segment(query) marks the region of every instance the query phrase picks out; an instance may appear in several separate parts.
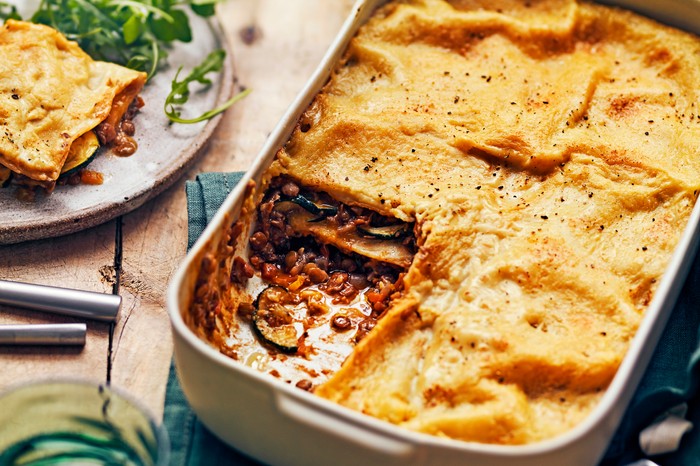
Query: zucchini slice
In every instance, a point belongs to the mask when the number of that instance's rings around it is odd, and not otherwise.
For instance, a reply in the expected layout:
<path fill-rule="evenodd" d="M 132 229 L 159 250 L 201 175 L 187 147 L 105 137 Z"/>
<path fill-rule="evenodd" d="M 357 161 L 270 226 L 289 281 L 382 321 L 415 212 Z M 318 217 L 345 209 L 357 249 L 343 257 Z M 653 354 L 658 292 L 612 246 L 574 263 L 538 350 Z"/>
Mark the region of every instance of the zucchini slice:
<path fill-rule="evenodd" d="M 9 183 L 12 177 L 12 173 L 13 173 L 10 169 L 2 165 L 0 165 L 0 188 L 3 188 L 9 185 Z"/>
<path fill-rule="evenodd" d="M 299 338 L 292 314 L 286 305 L 293 303 L 293 297 L 287 290 L 279 286 L 270 286 L 261 292 L 256 301 L 252 317 L 255 329 L 259 336 L 266 342 L 286 353 L 295 353 L 298 349 L 298 342 Z"/>
<path fill-rule="evenodd" d="M 290 199 L 293 203 L 297 204 L 309 212 L 315 215 L 319 215 L 324 217 L 334 215 L 338 212 L 338 207 L 320 202 L 315 202 L 301 195 L 298 195 Z"/>
<path fill-rule="evenodd" d="M 290 212 L 295 211 L 305 212 L 309 218 L 313 218 L 310 212 L 303 210 L 297 203 L 287 200 L 283 200 L 275 203 L 273 209 L 280 212 L 285 213 L 285 214 Z"/>
<path fill-rule="evenodd" d="M 71 146 L 70 150 L 61 172 L 61 176 L 72 174 L 85 167 L 93 160 L 97 153 L 97 150 L 100 146 L 98 138 L 93 131 L 89 131 L 76 139 Z"/>

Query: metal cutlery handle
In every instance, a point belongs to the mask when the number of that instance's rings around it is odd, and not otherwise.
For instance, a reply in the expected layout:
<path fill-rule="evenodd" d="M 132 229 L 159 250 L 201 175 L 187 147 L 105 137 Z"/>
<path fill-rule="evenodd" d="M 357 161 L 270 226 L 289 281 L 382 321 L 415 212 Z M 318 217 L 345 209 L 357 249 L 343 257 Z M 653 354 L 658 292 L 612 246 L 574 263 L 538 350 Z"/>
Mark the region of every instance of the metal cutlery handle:
<path fill-rule="evenodd" d="M 20 324 L 4 325 L 0 325 L 0 345 L 78 345 L 83 346 L 85 343 L 87 326 L 83 323 L 75 324 L 32 324 L 26 325 Z"/>
<path fill-rule="evenodd" d="M 79 317 L 108 322 L 114 321 L 121 306 L 121 296 L 117 295 L 25 283 L 0 280 L 0 304 L 29 308 L 42 311 Z"/>

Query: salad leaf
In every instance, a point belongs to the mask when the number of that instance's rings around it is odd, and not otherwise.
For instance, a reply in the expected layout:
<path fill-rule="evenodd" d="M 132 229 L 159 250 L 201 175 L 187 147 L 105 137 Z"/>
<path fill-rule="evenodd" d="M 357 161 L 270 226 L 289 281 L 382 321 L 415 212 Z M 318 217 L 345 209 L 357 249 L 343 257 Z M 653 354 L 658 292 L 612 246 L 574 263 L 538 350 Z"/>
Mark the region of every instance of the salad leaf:
<path fill-rule="evenodd" d="M 178 80 L 182 67 L 179 68 L 171 84 L 171 91 L 165 100 L 164 109 L 165 113 L 172 122 L 189 124 L 207 120 L 224 111 L 232 105 L 249 94 L 250 90 L 247 89 L 236 95 L 218 107 L 208 111 L 197 117 L 191 118 L 182 118 L 181 113 L 177 106 L 183 105 L 188 101 L 190 94 L 189 86 L 193 83 L 198 82 L 204 85 L 210 85 L 212 81 L 205 76 L 212 72 L 218 72 L 222 69 L 225 57 L 225 52 L 220 49 L 212 52 L 182 80 Z"/>
<path fill-rule="evenodd" d="M 16 6 L 0 0 L 0 19 L 4 20 L 7 19 L 21 19 L 18 13 Z"/>

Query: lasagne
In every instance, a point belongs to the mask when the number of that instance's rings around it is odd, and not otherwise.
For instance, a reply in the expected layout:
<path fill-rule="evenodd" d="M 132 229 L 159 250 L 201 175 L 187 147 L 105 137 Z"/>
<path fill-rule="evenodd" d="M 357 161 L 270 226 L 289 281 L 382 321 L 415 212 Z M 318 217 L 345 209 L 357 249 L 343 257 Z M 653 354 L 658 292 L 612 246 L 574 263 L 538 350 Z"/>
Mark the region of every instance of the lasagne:
<path fill-rule="evenodd" d="M 502 444 L 526 444 L 553 437 L 580 423 L 597 404 L 616 373 L 691 213 L 700 185 L 698 83 L 700 79 L 700 41 L 695 36 L 662 25 L 628 11 L 572 0 L 511 1 L 446 0 L 408 0 L 388 2 L 362 27 L 258 185 L 250 186 L 249 198 L 222 251 L 228 260 L 204 257 L 189 323 L 224 353 L 248 365 L 335 402 L 408 429 L 461 440 Z M 216 274 L 220 263 L 231 273 Z"/>
<path fill-rule="evenodd" d="M 121 152 L 132 153 L 136 143 L 130 137 L 133 133 L 133 125 L 130 121 L 123 129 L 120 124 L 125 114 L 130 118 L 141 103 L 137 96 L 146 81 L 146 74 L 111 63 L 92 60 L 76 43 L 68 40 L 57 31 L 47 26 L 8 19 L 0 29 L 0 152 L 0 180 L 7 182 L 12 176 L 14 181 L 23 186 L 41 186 L 50 192 L 60 176 L 83 165 L 101 144 L 117 142 Z"/>

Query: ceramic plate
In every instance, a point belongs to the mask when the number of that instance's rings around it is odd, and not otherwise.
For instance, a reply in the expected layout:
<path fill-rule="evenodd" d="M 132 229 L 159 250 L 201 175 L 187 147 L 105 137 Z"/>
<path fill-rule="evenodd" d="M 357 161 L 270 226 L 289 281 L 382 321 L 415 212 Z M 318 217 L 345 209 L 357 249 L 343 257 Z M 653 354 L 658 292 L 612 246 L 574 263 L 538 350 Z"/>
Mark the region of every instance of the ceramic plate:
<path fill-rule="evenodd" d="M 191 164 L 211 135 L 221 116 L 195 125 L 170 124 L 163 110 L 164 101 L 170 90 L 172 80 L 179 66 L 183 66 L 183 74 L 198 65 L 206 54 L 218 48 L 224 48 L 228 53 L 223 73 L 207 75 L 212 79 L 212 86 L 197 88 L 192 84 L 190 101 L 183 107 L 183 117 L 195 117 L 227 100 L 231 95 L 233 84 L 233 73 L 227 41 L 217 22 L 193 16 L 190 20 L 193 33 L 193 41 L 187 44 L 179 43 L 169 52 L 168 67 L 160 71 L 147 85 L 141 95 L 146 104 L 134 120 L 137 132 L 135 138 L 139 146 L 135 154 L 128 157 L 119 157 L 104 149 L 90 165 L 90 169 L 103 173 L 104 183 L 99 185 L 58 186 L 50 196 L 38 193 L 34 202 L 21 202 L 16 197 L 16 190 L 12 187 L 0 190 L 0 245 L 63 235 L 98 225 L 135 209 L 173 184 Z"/>

